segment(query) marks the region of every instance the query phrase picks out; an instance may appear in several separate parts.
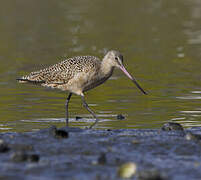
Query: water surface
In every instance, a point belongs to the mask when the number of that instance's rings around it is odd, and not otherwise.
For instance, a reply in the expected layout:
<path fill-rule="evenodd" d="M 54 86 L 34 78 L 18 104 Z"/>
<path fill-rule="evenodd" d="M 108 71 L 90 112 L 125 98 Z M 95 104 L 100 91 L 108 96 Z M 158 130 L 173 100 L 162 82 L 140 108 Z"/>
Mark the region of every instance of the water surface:
<path fill-rule="evenodd" d="M 143 95 L 119 70 L 115 70 L 113 77 L 102 85 L 86 93 L 86 100 L 98 115 L 102 122 L 99 123 L 98 128 L 158 128 L 165 122 L 170 121 L 179 122 L 185 127 L 200 126 L 201 107 L 200 103 L 201 95 L 200 69 L 201 65 L 201 4 L 199 0 L 190 1 L 186 0 L 164 1 L 157 0 L 145 1 L 131 1 L 123 2 L 119 0 L 105 1 L 94 0 L 58 1 L 21 0 L 21 1 L 3 1 L 0 8 L 0 26 L 1 30 L 0 41 L 0 131 L 27 131 L 39 129 L 53 124 L 59 126 L 64 126 L 65 111 L 64 104 L 68 93 L 57 90 L 52 90 L 32 85 L 18 84 L 15 79 L 27 73 L 76 55 L 94 55 L 102 58 L 105 52 L 111 49 L 120 50 L 124 56 L 126 66 L 129 72 L 134 75 L 143 88 L 149 92 L 148 96 Z M 73 96 L 70 103 L 71 126 L 88 126 L 93 119 L 82 106 L 80 97 Z M 116 114 L 122 114 L 127 118 L 124 120 L 116 120 Z M 83 122 L 75 122 L 76 115 L 84 117 Z"/>

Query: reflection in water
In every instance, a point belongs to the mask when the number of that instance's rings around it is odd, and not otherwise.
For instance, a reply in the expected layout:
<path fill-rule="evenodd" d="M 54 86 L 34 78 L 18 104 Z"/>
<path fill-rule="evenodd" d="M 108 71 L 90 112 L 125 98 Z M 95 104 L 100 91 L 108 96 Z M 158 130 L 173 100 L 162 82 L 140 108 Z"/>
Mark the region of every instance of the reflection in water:
<path fill-rule="evenodd" d="M 23 1 L 5 1 L 1 3 L 0 12 L 0 25 L 1 31 L 0 42 L 0 95 L 0 128 L 9 131 L 27 131 L 47 127 L 51 125 L 63 126 L 64 122 L 60 122 L 65 116 L 63 104 L 68 93 L 27 85 L 19 85 L 14 79 L 30 72 L 60 61 L 67 57 L 78 55 L 91 55 L 102 57 L 105 52 L 111 49 L 120 50 L 125 56 L 125 62 L 129 72 L 135 75 L 144 88 L 148 90 L 149 96 L 142 96 L 129 80 L 120 72 L 116 71 L 114 76 L 103 85 L 86 94 L 87 102 L 96 105 L 92 107 L 97 114 L 109 116 L 100 118 L 108 120 L 99 124 L 98 128 L 157 128 L 167 121 L 181 122 L 185 127 L 200 126 L 200 119 L 198 111 L 200 111 L 201 84 L 200 80 L 201 54 L 201 4 L 199 0 L 191 1 L 183 0 L 167 1 L 135 1 L 124 2 L 119 0 L 115 1 L 80 1 L 46 1 L 48 0 Z M 78 114 L 82 116 L 87 113 L 82 107 L 80 97 L 73 97 L 70 107 L 70 116 L 73 120 Z M 72 122 L 71 126 L 87 126 L 89 122 Z M 127 118 L 121 121 L 114 118 L 116 114 L 124 114 Z M 30 122 L 37 119 L 50 122 Z M 58 121 L 50 120 L 54 118 L 58 119 Z"/>
<path fill-rule="evenodd" d="M 201 99 L 201 96 L 187 96 L 183 97 L 177 97 L 175 98 L 182 99 L 189 99 L 190 100 L 197 99 L 197 100 Z"/>

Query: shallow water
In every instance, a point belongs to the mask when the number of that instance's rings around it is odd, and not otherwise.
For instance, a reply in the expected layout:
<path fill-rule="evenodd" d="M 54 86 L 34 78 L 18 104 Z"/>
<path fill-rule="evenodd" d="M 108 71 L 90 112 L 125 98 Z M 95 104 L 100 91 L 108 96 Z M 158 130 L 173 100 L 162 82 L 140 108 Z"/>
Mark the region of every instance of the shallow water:
<path fill-rule="evenodd" d="M 175 121 L 180 123 L 185 127 L 200 126 L 201 107 L 200 103 L 201 95 L 200 69 L 201 63 L 201 23 L 201 4 L 199 0 L 190 1 L 186 0 L 167 1 L 133 1 L 123 2 L 119 0 L 115 1 L 86 1 L 57 1 L 21 0 L 20 2 L 10 1 L 2 2 L 0 9 L 0 26 L 1 30 L 0 45 L 0 131 L 27 131 L 39 129 L 53 124 L 59 126 L 64 126 L 65 111 L 64 106 L 67 93 L 56 90 L 46 89 L 38 86 L 18 84 L 15 79 L 27 73 L 57 62 L 71 56 L 80 55 L 95 55 L 101 58 L 107 50 L 114 49 L 121 51 L 124 56 L 126 66 L 129 72 L 134 75 L 143 88 L 149 92 L 148 96 L 144 95 L 117 69 L 112 78 L 102 85 L 86 93 L 86 100 L 102 120 L 97 128 L 158 128 L 166 121 Z M 93 120 L 86 110 L 82 107 L 80 97 L 73 95 L 70 105 L 71 126 L 88 126 Z M 116 114 L 122 114 L 127 118 L 124 120 L 116 120 Z M 78 122 L 74 120 L 76 116 L 85 117 Z"/>

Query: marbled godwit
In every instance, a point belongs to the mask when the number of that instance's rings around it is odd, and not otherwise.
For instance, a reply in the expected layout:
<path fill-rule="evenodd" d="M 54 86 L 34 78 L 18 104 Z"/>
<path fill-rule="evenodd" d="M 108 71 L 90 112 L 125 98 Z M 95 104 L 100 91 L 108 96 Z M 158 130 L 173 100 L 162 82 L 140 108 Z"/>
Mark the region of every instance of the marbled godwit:
<path fill-rule="evenodd" d="M 145 94 L 147 94 L 140 86 L 137 82 L 135 78 L 128 73 L 123 64 L 123 57 L 118 51 L 110 50 L 104 57 L 102 61 L 99 60 L 99 58 L 92 56 L 79 56 L 70 58 L 44 69 L 34 72 L 32 72 L 28 75 L 22 77 L 16 80 L 22 83 L 28 82 L 31 83 L 40 84 L 45 87 L 57 88 L 66 91 L 70 92 L 66 100 L 66 124 L 68 127 L 68 105 L 72 94 L 80 95 L 82 99 L 83 105 L 93 116 L 97 120 L 89 127 L 91 128 L 97 124 L 98 119 L 94 112 L 90 109 L 84 98 L 84 92 L 96 87 L 106 81 L 112 74 L 115 67 L 119 68 L 125 73 L 128 78 L 132 80 L 141 91 Z"/>

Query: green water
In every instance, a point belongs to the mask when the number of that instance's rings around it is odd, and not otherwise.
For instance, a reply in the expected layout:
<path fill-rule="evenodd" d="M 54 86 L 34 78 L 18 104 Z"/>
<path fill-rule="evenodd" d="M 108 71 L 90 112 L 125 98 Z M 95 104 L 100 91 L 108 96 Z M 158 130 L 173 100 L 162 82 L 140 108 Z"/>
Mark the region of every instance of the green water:
<path fill-rule="evenodd" d="M 15 79 L 27 73 L 76 55 L 94 55 L 101 58 L 107 50 L 115 49 L 120 51 L 124 56 L 125 65 L 130 73 L 136 77 L 141 85 L 150 95 L 144 96 L 121 71 L 116 70 L 112 78 L 102 85 L 86 93 L 86 99 L 92 109 L 97 113 L 101 120 L 97 128 L 157 128 L 167 121 L 179 122 L 185 127 L 200 126 L 201 120 L 201 84 L 200 80 L 201 74 L 200 70 L 201 64 L 201 5 L 200 1 L 177 0 L 173 1 L 161 0 L 140 1 L 136 0 L 129 1 L 113 0 L 109 1 L 103 0 L 76 0 L 61 1 L 47 0 L 23 0 L 19 1 L 7 1 L 1 2 L 0 11 L 0 116 L 0 131 L 28 131 L 38 129 L 52 125 L 63 126 L 65 115 L 64 103 L 67 93 L 56 90 L 52 90 L 32 85 L 18 84 Z M 80 97 L 73 96 L 70 103 L 70 126 L 87 126 L 91 123 L 92 118 L 82 106 Z M 122 114 L 127 118 L 124 120 L 116 120 L 116 114 Z M 87 117 L 81 122 L 75 122 L 75 116 Z M 90 122 L 83 122 L 89 120 Z"/>

